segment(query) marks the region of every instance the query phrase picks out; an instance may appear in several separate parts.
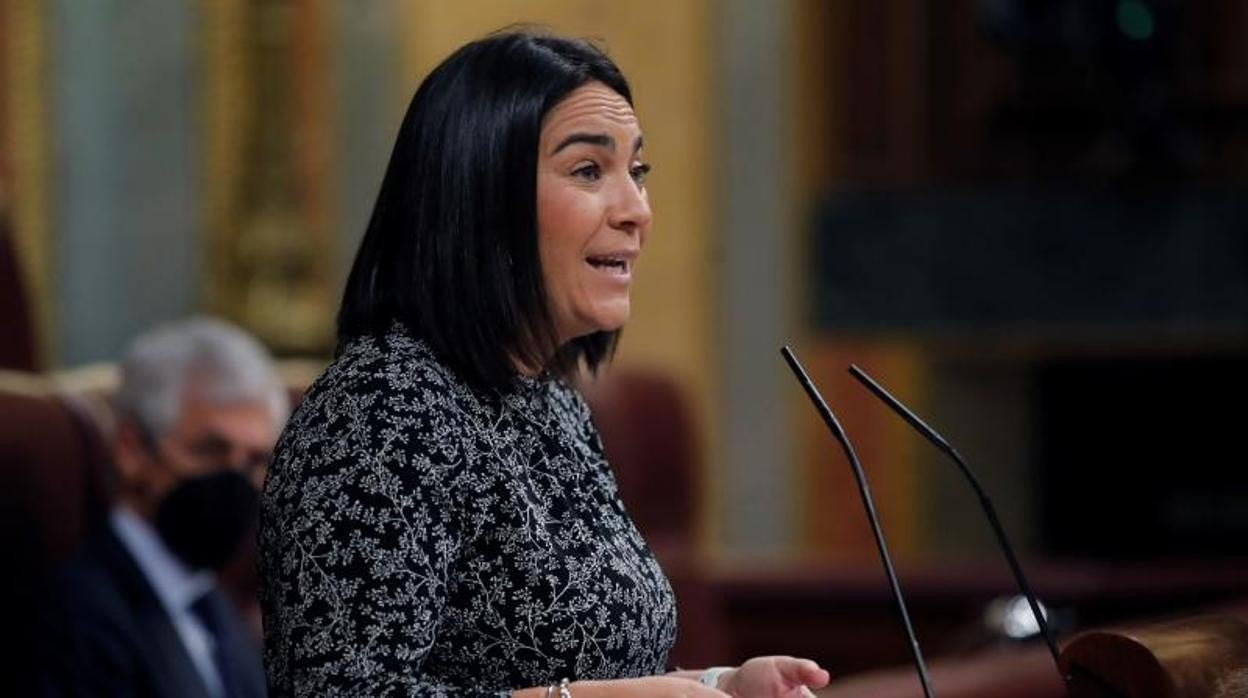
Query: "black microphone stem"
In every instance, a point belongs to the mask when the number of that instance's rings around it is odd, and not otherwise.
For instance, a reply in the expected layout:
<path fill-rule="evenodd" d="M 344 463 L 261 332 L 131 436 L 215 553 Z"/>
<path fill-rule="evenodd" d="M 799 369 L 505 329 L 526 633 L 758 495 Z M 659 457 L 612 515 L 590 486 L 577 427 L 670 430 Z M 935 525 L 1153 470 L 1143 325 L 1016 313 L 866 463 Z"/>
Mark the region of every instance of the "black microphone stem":
<path fill-rule="evenodd" d="M 851 365 L 849 371 L 853 376 L 942 452 L 952 459 L 978 496 L 980 503 L 1011 569 L 1016 582 L 1027 600 L 1059 673 L 1062 674 L 1057 646 L 1036 597 L 1030 587 L 989 497 L 960 454 L 944 438 L 857 366 Z"/>
<path fill-rule="evenodd" d="M 934 694 L 917 638 L 912 625 L 898 580 L 891 561 L 862 467 L 842 427 L 816 388 L 808 375 L 788 345 L 781 347 L 781 353 L 834 436 L 844 450 L 852 468 L 883 566 L 901 615 L 921 684 L 926 698 L 934 698 Z"/>

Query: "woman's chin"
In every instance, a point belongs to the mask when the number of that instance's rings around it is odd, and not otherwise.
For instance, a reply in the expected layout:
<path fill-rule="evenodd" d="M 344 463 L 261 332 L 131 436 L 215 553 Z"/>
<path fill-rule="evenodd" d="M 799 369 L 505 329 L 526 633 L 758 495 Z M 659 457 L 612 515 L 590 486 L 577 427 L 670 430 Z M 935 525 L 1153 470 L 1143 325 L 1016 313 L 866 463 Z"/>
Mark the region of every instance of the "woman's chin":
<path fill-rule="evenodd" d="M 622 329 L 626 323 L 629 315 L 626 307 L 622 312 L 602 313 L 597 314 L 593 317 L 584 318 L 575 332 L 564 334 L 573 338 L 579 338 L 602 332 L 614 332 Z"/>
<path fill-rule="evenodd" d="M 626 302 L 623 308 L 619 309 L 615 309 L 609 313 L 604 313 L 595 324 L 595 332 L 611 332 L 621 330 L 629 319 L 629 309 Z"/>

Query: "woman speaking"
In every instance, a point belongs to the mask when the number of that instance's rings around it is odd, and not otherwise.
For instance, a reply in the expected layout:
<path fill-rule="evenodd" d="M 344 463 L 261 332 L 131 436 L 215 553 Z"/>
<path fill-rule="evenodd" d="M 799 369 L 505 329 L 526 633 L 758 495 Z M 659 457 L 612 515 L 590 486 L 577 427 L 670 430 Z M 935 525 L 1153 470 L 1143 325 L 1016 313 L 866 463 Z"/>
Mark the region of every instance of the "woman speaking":
<path fill-rule="evenodd" d="M 269 688 L 277 696 L 363 695 L 556 697 L 800 696 L 827 683 L 827 673 L 809 660 L 763 656 L 736 667 L 662 675 L 676 632 L 676 609 L 670 585 L 623 507 L 586 405 L 568 382 L 576 370 L 594 370 L 610 357 L 619 330 L 629 317 L 631 276 L 651 226 L 641 134 L 627 82 L 609 58 L 585 41 L 510 31 L 466 45 L 440 64 L 419 87 L 405 115 L 379 195 L 347 283 L 338 320 L 339 344 L 335 360 L 310 388 L 280 440 L 265 486 L 260 537 Z"/>

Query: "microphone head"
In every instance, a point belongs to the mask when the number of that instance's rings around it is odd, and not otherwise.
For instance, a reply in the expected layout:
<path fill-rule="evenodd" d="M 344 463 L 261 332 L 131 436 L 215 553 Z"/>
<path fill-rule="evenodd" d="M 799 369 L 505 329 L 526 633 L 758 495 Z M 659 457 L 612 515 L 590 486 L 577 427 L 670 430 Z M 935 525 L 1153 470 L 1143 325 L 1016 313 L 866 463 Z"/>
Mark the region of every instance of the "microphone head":
<path fill-rule="evenodd" d="M 847 434 L 842 425 L 828 406 L 806 371 L 788 344 L 782 346 L 780 350 L 781 354 L 814 405 L 835 437 L 849 453 L 852 449 Z"/>
<path fill-rule="evenodd" d="M 858 366 L 851 364 L 848 370 L 851 375 L 861 383 L 927 439 L 939 448 L 947 453 L 954 454 L 954 449 L 935 429 L 931 427 Z"/>

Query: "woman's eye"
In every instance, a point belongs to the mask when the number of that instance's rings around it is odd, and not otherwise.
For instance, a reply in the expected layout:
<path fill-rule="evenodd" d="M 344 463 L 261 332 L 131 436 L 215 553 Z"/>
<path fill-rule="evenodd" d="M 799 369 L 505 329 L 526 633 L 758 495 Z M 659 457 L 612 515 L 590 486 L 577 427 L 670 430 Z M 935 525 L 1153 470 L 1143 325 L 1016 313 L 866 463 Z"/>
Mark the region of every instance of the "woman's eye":
<path fill-rule="evenodd" d="M 599 179 L 601 175 L 601 171 L 599 167 L 596 163 L 587 163 L 577 167 L 572 172 L 572 177 L 586 181 L 595 181 Z"/>
<path fill-rule="evenodd" d="M 637 164 L 631 168 L 630 173 L 632 177 L 639 185 L 644 184 L 647 176 L 651 170 L 651 166 L 648 164 Z"/>

